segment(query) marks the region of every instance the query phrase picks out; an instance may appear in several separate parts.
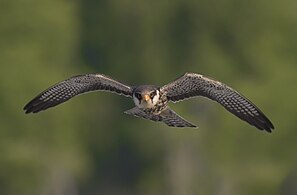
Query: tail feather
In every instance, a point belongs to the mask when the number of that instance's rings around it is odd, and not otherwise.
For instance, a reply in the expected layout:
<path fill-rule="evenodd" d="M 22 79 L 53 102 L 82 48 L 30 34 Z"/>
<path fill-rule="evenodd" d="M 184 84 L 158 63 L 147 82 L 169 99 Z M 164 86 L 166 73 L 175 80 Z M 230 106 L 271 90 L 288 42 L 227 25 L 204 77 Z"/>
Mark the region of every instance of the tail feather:
<path fill-rule="evenodd" d="M 167 109 L 161 112 L 160 115 L 162 117 L 162 121 L 168 125 L 168 126 L 179 127 L 192 127 L 197 128 L 197 126 L 191 123 L 180 116 L 172 110 L 168 108 Z"/>
<path fill-rule="evenodd" d="M 169 108 L 166 109 L 159 114 L 150 113 L 146 112 L 143 110 L 136 107 L 132 108 L 132 109 L 125 111 L 125 113 L 131 115 L 154 121 L 163 122 L 169 126 L 176 127 L 192 127 L 197 128 L 197 126 L 184 119 Z"/>

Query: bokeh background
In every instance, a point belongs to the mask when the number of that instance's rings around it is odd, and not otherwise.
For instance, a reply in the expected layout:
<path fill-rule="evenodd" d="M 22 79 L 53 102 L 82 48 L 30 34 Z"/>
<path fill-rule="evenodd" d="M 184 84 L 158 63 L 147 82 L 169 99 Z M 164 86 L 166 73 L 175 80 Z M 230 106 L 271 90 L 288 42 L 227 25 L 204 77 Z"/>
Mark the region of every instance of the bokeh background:
<path fill-rule="evenodd" d="M 0 195 L 63 195 L 132 194 L 154 195 L 163 194 L 184 195 L 199 194 L 228 195 L 297 194 L 297 102 L 296 86 L 297 82 L 297 4 L 296 0 L 169 0 L 124 0 L 120 1 L 110 0 L 1 0 L 0 9 Z M 236 118 L 219 105 L 203 98 L 195 99 L 170 105 L 174 110 L 200 127 L 199 129 L 178 129 L 125 115 L 123 112 L 134 105 L 130 99 L 103 92 L 79 96 L 64 104 L 36 115 L 25 115 L 22 109 L 29 100 L 50 85 L 74 75 L 89 73 L 103 73 L 130 84 L 151 84 L 164 85 L 185 72 L 196 72 L 221 80 L 241 92 L 261 108 L 277 127 L 273 133 L 262 132 Z"/>

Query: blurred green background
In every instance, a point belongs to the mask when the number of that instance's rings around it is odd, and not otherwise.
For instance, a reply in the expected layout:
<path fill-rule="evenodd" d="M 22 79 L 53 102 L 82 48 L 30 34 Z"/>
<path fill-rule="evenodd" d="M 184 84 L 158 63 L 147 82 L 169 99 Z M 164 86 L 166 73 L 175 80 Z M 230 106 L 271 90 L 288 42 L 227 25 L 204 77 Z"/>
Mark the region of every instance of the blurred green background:
<path fill-rule="evenodd" d="M 187 195 L 195 194 L 204 195 L 297 194 L 297 102 L 296 86 L 297 82 L 297 4 L 295 0 L 223 0 L 219 1 L 187 0 L 154 1 L 150 0 L 80 0 L 2 0 L 0 4 L 0 137 L 0 195 L 60 195 L 131 194 L 156 195 L 160 194 Z M 261 108 L 274 123 L 276 130 L 271 134 L 260 131 L 236 118 L 219 105 L 203 98 L 195 99 L 170 105 L 174 110 L 201 128 L 197 130 L 170 128 L 165 125 L 131 117 L 122 113 L 134 105 L 130 99 L 107 93 L 93 93 L 78 97 L 62 105 L 36 115 L 25 115 L 22 108 L 33 97 L 54 83 L 75 75 L 87 73 L 103 73 L 130 84 L 149 84 L 164 85 L 185 72 L 196 72 L 218 79 L 238 90 Z"/>

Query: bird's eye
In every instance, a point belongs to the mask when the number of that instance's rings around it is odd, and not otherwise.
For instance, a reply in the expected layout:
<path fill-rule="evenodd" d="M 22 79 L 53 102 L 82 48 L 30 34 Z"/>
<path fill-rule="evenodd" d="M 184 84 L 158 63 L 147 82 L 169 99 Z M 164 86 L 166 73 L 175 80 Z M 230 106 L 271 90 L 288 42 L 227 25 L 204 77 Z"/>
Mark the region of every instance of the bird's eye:
<path fill-rule="evenodd" d="M 142 98 L 141 95 L 142 94 L 137 93 L 135 94 L 136 98 L 140 100 Z"/>
<path fill-rule="evenodd" d="M 150 93 L 150 98 L 153 99 L 156 94 L 156 92 L 154 91 Z"/>

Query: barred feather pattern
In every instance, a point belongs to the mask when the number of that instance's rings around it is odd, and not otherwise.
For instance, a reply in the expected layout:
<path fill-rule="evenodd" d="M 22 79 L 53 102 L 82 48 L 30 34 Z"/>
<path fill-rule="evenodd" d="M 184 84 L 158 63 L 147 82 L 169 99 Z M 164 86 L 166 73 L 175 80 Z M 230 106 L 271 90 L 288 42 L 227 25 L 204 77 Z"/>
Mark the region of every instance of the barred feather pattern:
<path fill-rule="evenodd" d="M 169 126 L 176 127 L 192 127 L 196 128 L 197 126 L 186 120 L 180 116 L 172 110 L 168 108 L 164 110 L 160 113 L 160 117 L 161 116 L 163 122 Z"/>
<path fill-rule="evenodd" d="M 163 122 L 169 126 L 174 127 L 197 127 L 177 114 L 172 110 L 169 108 L 167 108 L 161 111 L 162 112 L 157 114 L 155 113 L 150 112 L 147 110 L 140 109 L 137 107 L 132 108 L 132 109 L 125 111 L 125 113 L 131 115 L 154 121 Z"/>
<path fill-rule="evenodd" d="M 75 96 L 88 92 L 99 90 L 105 90 L 116 93 L 122 95 L 130 97 L 132 96 L 132 91 L 130 86 L 124 84 L 104 75 L 100 74 L 89 74 L 85 75 L 81 75 L 72 77 L 57 84 L 49 88 L 41 93 L 28 103 L 23 109 L 28 113 L 35 113 L 57 105 L 62 103 L 70 99 Z"/>
<path fill-rule="evenodd" d="M 186 73 L 178 79 L 167 85 L 163 86 L 160 90 L 166 94 L 169 101 L 177 102 L 185 99 L 197 96 L 203 96 L 211 99 L 219 103 L 223 106 L 230 112 L 241 119 L 256 127 L 261 130 L 265 130 L 271 132 L 274 127 L 270 120 L 264 115 L 262 111 L 258 108 L 249 100 L 230 87 L 218 81 L 211 79 L 199 74 L 191 73 Z"/>

